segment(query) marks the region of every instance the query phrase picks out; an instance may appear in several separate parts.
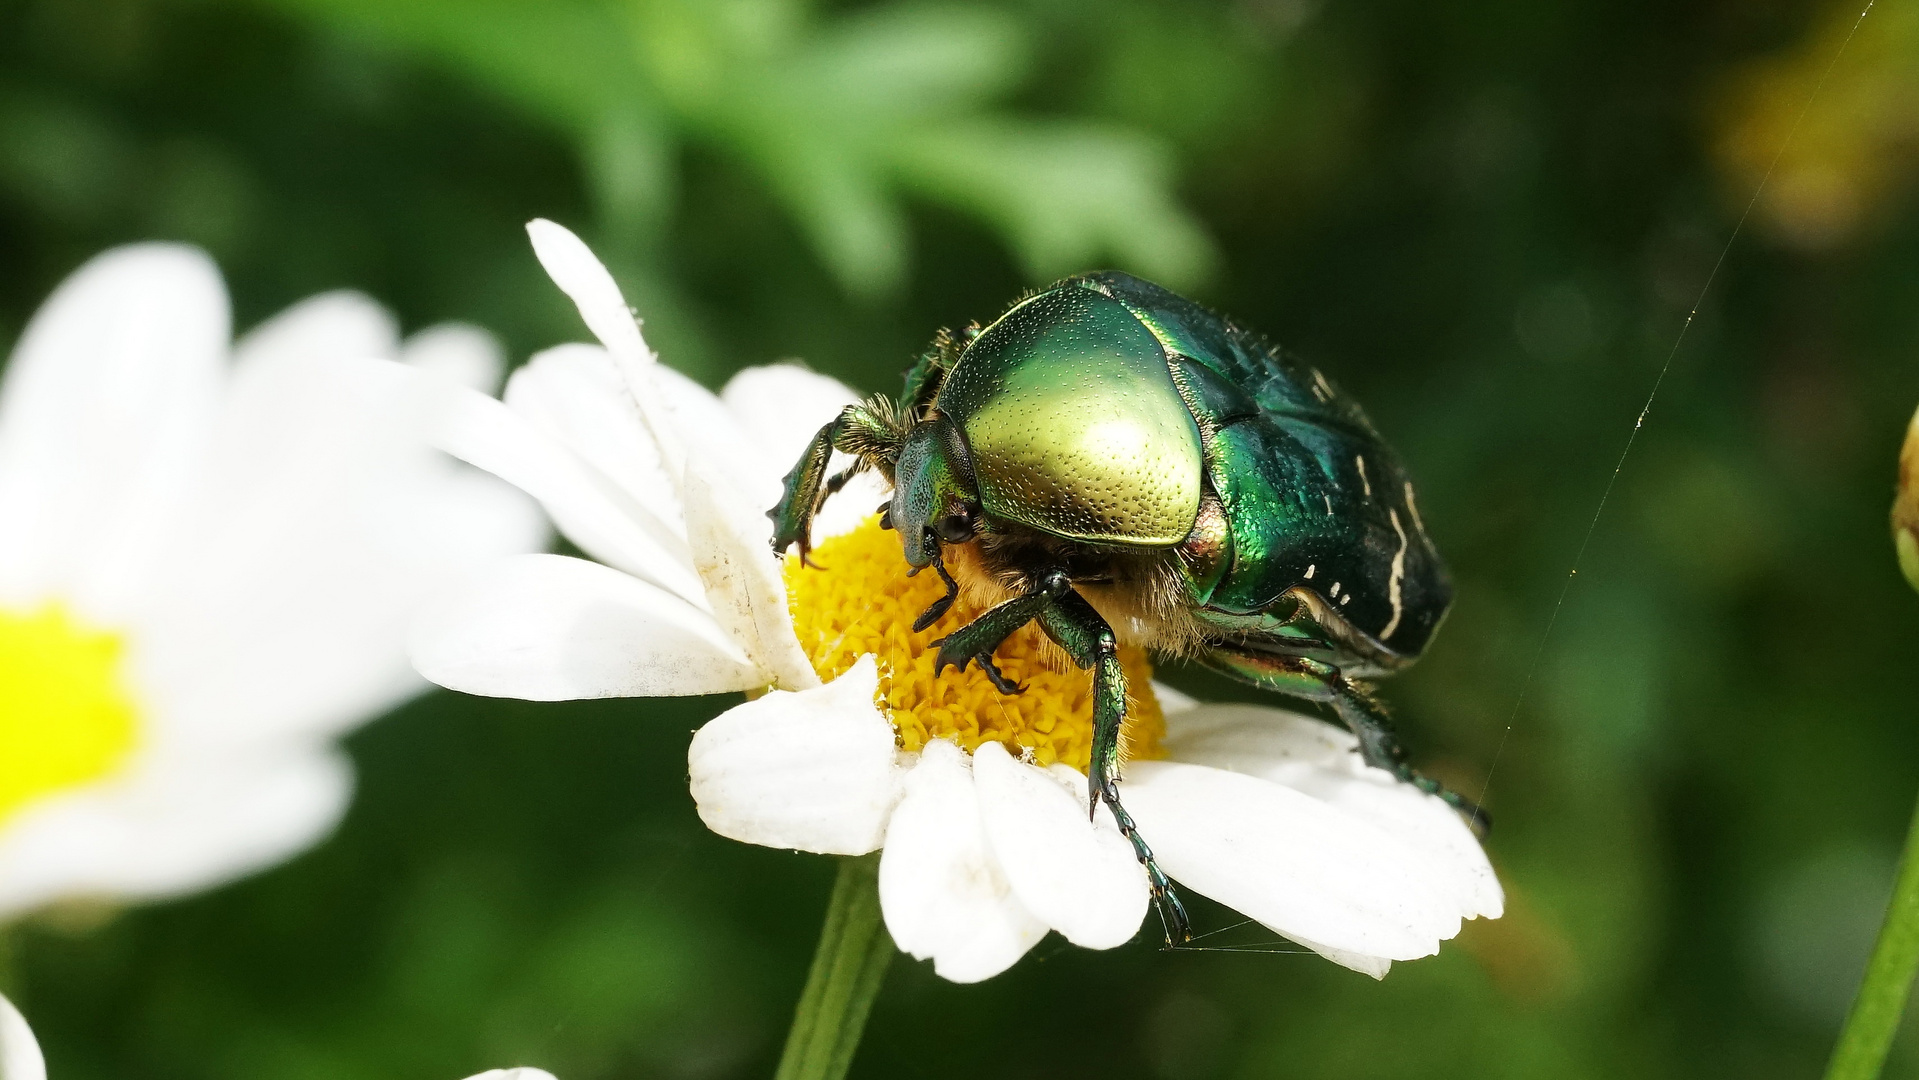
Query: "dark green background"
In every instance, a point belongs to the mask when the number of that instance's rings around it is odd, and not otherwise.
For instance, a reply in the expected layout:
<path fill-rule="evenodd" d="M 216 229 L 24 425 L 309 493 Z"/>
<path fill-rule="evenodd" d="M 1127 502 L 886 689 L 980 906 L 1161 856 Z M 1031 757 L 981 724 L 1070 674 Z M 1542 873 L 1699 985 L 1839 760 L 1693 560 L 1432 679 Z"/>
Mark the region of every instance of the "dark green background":
<path fill-rule="evenodd" d="M 1150 939 L 1100 954 L 1046 941 L 1010 973 L 980 986 L 950 986 L 903 959 L 888 976 L 856 1077 L 1808 1077 L 1820 1067 L 1871 937 L 1919 775 L 1919 603 L 1895 572 L 1884 521 L 1897 445 L 1919 393 L 1919 213 L 1908 196 L 1839 247 L 1799 253 L 1759 227 L 1738 239 L 1673 364 L 1555 622 L 1555 601 L 1636 416 L 1744 202 L 1711 158 L 1713 96 L 1740 64 L 1794 47 L 1826 11 L 1808 3 L 1249 1 L 1237 5 L 1019 0 L 994 9 L 1019 72 L 982 107 L 995 115 L 1101 124 L 1166 148 L 1178 197 L 1217 244 L 1182 263 L 1189 291 L 1310 356 L 1355 391 L 1422 481 L 1421 510 L 1456 572 L 1459 602 L 1425 662 L 1387 688 L 1418 757 L 1470 794 L 1491 774 L 1492 850 L 1512 914 L 1378 984 L 1304 955 L 1159 952 Z M 157 0 L 0 0 L 0 341 L 83 259 L 110 244 L 159 236 L 203 243 L 227 271 L 242 326 L 321 288 L 358 286 L 394 306 L 409 329 L 453 317 L 495 329 L 515 356 L 585 333 L 527 251 L 520 225 L 537 214 L 579 227 L 620 268 L 666 357 L 716 385 L 733 368 L 792 355 L 863 387 L 886 387 L 934 328 L 992 315 L 1051 265 L 1019 254 L 1016 232 L 954 199 L 903 194 L 911 254 L 894 271 L 826 257 L 746 135 L 669 114 L 659 191 L 606 182 L 561 107 L 535 104 L 434 34 L 484 30 L 515 4 L 493 0 L 392 31 L 354 0 L 231 4 Z M 540 1063 L 566 1079 L 767 1076 L 803 977 L 833 869 L 825 859 L 735 845 L 702 830 L 683 785 L 687 733 L 727 700 L 535 705 L 432 694 L 351 738 L 361 788 L 339 834 L 282 868 L 196 899 L 104 916 L 62 911 L 13 928 L 7 986 L 40 1031 L 55 1079 L 452 1080 L 490 1066 Z M 843 4 L 795 12 L 817 24 L 873 12 Z M 1902 1044 L 1892 1071 L 1919 1075 L 1919 1057 Z M 1202 904 L 1202 930 L 1236 918 Z"/>

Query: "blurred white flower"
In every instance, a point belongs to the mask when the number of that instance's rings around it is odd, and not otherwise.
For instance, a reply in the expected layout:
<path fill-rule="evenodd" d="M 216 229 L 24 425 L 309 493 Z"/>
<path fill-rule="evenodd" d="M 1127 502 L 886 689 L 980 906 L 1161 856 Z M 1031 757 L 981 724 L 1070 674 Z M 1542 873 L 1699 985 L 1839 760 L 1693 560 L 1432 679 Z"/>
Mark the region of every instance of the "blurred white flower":
<path fill-rule="evenodd" d="M 695 734 L 689 753 L 692 792 L 708 827 L 743 842 L 852 856 L 884 847 L 878 882 L 885 922 L 896 944 L 953 981 L 976 981 L 1004 971 L 1051 929 L 1083 947 L 1112 948 L 1136 934 L 1150 899 L 1144 875 L 1104 807 L 1088 822 L 1085 769 L 1091 715 L 1089 676 L 1048 667 L 1033 627 L 1002 644 L 999 665 L 1028 692 L 1005 698 L 976 669 L 935 679 L 929 638 L 908 628 L 940 588 L 928 579 L 907 579 L 898 543 L 868 516 L 884 495 L 880 480 L 862 476 L 816 520 L 818 571 L 773 559 L 766 511 L 808 438 L 855 395 L 839 383 L 788 365 L 743 371 L 716 397 L 655 361 L 607 272 L 575 236 L 546 221 L 530 228 L 539 257 L 605 346 L 563 345 L 538 356 L 509 382 L 503 405 L 471 394 L 442 435 L 448 449 L 518 484 L 541 501 L 565 534 L 595 560 L 532 554 L 498 562 L 424 610 L 412 644 L 415 663 L 430 680 L 468 692 L 543 700 L 770 690 L 725 712 Z M 1250 705 L 1199 706 L 1152 684 L 1143 654 L 1125 656 L 1135 688 L 1125 799 L 1171 876 L 1346 966 L 1382 977 L 1392 960 L 1430 955 L 1470 917 L 1500 915 L 1503 893 L 1473 835 L 1447 805 L 1360 763 L 1352 736 L 1304 716 Z"/>
<path fill-rule="evenodd" d="M 19 1011 L 4 995 L 0 995 L 0 1080 L 46 1080 L 46 1069 L 42 1052 L 29 1025 Z M 496 1069 L 468 1078 L 468 1080 L 556 1080 L 551 1074 L 538 1068 L 521 1067 L 510 1069 Z"/>
<path fill-rule="evenodd" d="M 46 1074 L 44 1058 L 30 1027 L 17 1009 L 4 995 L 0 995 L 0 1080 L 45 1080 Z"/>
<path fill-rule="evenodd" d="M 466 327 L 431 329 L 400 346 L 390 315 L 362 296 L 343 292 L 311 298 L 229 346 L 229 302 L 215 266 L 195 248 L 150 243 L 103 253 L 64 282 L 26 327 L 0 385 L 0 919 L 64 898 L 155 898 L 205 887 L 278 861 L 312 843 L 337 821 L 352 789 L 349 766 L 333 739 L 419 691 L 402 643 L 417 598 L 452 573 L 542 544 L 546 528 L 522 495 L 421 442 L 435 393 L 393 394 L 370 357 L 402 357 L 439 396 L 496 379 L 499 361 L 490 337 Z"/>

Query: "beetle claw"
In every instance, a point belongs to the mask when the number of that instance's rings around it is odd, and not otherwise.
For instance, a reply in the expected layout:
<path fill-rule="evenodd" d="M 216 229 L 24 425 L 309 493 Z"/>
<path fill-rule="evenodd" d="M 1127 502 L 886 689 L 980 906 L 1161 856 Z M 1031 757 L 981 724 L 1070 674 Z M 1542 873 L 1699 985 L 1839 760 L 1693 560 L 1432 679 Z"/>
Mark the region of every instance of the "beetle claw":
<path fill-rule="evenodd" d="M 799 561 L 803 567 L 819 570 L 825 569 L 811 559 L 812 548 L 808 538 L 803 536 L 797 541 Z"/>
<path fill-rule="evenodd" d="M 982 670 L 1000 693 L 1010 696 L 1017 696 L 1025 693 L 1025 687 L 1008 679 L 999 669 L 990 655 L 981 655 L 974 658 Z"/>
<path fill-rule="evenodd" d="M 971 657 L 962 654 L 957 656 L 947 650 L 946 645 L 951 639 L 951 635 L 933 640 L 931 644 L 937 648 L 935 663 L 934 677 L 938 678 L 946 667 L 951 666 L 962 673 Z"/>
<path fill-rule="evenodd" d="M 931 643 L 938 648 L 934 674 L 936 679 L 948 665 L 963 673 L 969 664 L 976 664 L 998 691 L 1009 696 L 1017 696 L 1025 693 L 1026 687 L 1007 678 L 996 665 L 990 651 L 985 653 L 954 653 L 945 647 L 951 636 L 938 639 Z"/>

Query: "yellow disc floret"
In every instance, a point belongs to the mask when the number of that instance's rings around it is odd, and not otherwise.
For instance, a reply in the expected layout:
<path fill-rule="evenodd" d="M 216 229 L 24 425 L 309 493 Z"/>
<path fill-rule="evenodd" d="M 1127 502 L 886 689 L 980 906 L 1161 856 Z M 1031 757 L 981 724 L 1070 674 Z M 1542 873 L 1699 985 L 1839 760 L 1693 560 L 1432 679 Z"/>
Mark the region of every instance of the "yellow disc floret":
<path fill-rule="evenodd" d="M 34 800 L 97 780 L 123 763 L 135 745 L 137 713 L 120 680 L 120 638 L 77 624 L 59 606 L 49 606 L 26 615 L 0 610 L 0 823 Z"/>
<path fill-rule="evenodd" d="M 1032 624 L 1007 637 L 994 655 L 1003 674 L 1026 688 L 1020 695 L 1003 695 L 976 666 L 934 678 L 935 640 L 978 617 L 983 610 L 962 598 L 935 627 L 915 634 L 912 621 L 945 592 L 936 574 L 928 572 L 909 578 L 897 534 L 882 530 L 874 517 L 853 532 L 822 541 L 813 551 L 817 567 L 805 568 L 789 557 L 784 573 L 799 642 L 823 680 L 838 677 L 866 653 L 877 656 L 883 707 L 890 713 L 904 750 L 917 751 L 933 738 L 950 738 L 969 753 L 986 741 L 998 741 L 1016 756 L 1026 756 L 1042 766 L 1062 762 L 1083 772 L 1088 768 L 1091 748 L 1092 682 L 1089 673 L 1058 662 L 1058 652 Z M 1129 757 L 1157 757 L 1165 723 L 1151 687 L 1152 669 L 1143 649 L 1122 645 L 1119 653 L 1130 687 L 1129 713 L 1122 731 L 1122 752 Z"/>

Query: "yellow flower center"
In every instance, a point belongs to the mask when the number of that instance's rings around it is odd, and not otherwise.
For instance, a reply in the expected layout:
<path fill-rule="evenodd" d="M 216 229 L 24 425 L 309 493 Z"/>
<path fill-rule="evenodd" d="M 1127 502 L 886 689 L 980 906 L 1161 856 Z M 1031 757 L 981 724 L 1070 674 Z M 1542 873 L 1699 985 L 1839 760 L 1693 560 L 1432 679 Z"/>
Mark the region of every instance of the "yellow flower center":
<path fill-rule="evenodd" d="M 937 625 L 919 634 L 911 630 L 914 619 L 945 592 L 934 572 L 909 577 L 898 538 L 871 518 L 856 531 L 823 541 L 814 551 L 818 568 L 802 567 L 796 558 L 786 560 L 785 579 L 797 637 L 819 675 L 828 681 L 847 671 L 862 655 L 875 654 L 880 668 L 882 706 L 889 712 L 904 750 L 917 751 L 933 738 L 950 738 L 970 753 L 985 741 L 999 741 L 1012 753 L 1047 766 L 1059 761 L 1083 772 L 1088 768 L 1091 747 L 1092 681 L 1088 673 L 1070 665 L 1034 624 L 1010 635 L 996 650 L 996 663 L 1006 677 L 1026 687 L 1022 695 L 1003 695 L 975 665 L 935 677 L 936 640 L 978 617 L 984 610 L 962 597 Z M 1122 729 L 1122 752 L 1132 758 L 1157 758 L 1165 721 L 1151 687 L 1152 669 L 1144 650 L 1124 645 L 1119 652 L 1130 689 L 1128 717 Z"/>
<path fill-rule="evenodd" d="M 0 823 L 36 799 L 99 779 L 123 763 L 135 745 L 136 711 L 120 680 L 121 641 L 116 635 L 91 629 L 72 620 L 62 608 L 51 605 L 26 615 L 0 610 Z"/>

